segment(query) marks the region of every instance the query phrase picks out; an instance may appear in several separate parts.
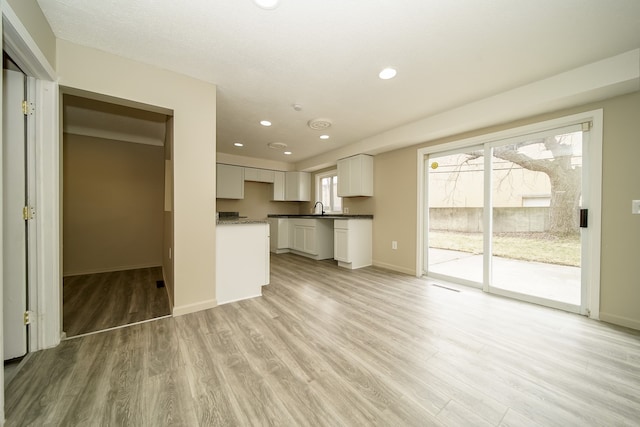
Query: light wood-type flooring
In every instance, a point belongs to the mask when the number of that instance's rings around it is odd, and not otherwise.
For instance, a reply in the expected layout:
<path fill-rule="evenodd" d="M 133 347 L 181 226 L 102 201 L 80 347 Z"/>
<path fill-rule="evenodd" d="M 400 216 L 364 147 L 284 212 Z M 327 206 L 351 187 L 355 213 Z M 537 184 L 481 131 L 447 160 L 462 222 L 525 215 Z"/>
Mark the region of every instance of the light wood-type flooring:
<path fill-rule="evenodd" d="M 209 310 L 64 341 L 56 348 L 35 353 L 6 389 L 7 426 L 48 425 L 73 426 L 371 426 L 637 426 L 640 422 L 640 332 L 619 328 L 571 314 L 489 295 L 473 289 L 449 290 L 429 281 L 373 268 L 348 271 L 326 261 L 317 262 L 289 254 L 272 256 L 271 284 L 264 288 L 263 297 L 224 305 Z"/>
<path fill-rule="evenodd" d="M 68 337 L 111 328 L 169 315 L 171 311 L 166 288 L 158 288 L 156 282 L 163 279 L 161 266 L 137 269 L 65 277 L 63 283 L 63 329 Z"/>

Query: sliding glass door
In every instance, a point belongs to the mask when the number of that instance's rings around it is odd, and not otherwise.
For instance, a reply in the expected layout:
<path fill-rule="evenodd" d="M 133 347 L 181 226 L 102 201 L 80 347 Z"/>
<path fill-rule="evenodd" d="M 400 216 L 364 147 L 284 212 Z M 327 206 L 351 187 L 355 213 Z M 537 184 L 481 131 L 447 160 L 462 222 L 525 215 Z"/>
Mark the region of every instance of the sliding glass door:
<path fill-rule="evenodd" d="M 454 277 L 463 283 L 480 287 L 483 281 L 483 222 L 484 202 L 483 198 L 484 174 L 483 147 L 479 146 L 457 152 L 437 154 L 429 157 L 427 167 L 429 177 L 428 182 L 428 270 L 432 276 Z"/>
<path fill-rule="evenodd" d="M 580 229 L 588 224 L 586 212 L 582 207 L 585 196 L 585 167 L 587 150 L 583 143 L 583 128 L 581 124 L 460 148 L 454 151 L 430 153 L 424 159 L 425 181 L 425 271 L 428 276 L 479 287 L 486 291 L 576 312 L 583 312 L 585 289 L 582 278 L 582 259 L 585 245 Z"/>
<path fill-rule="evenodd" d="M 492 147 L 492 241 L 491 276 L 490 287 L 498 293 L 511 294 L 542 302 L 552 301 L 579 307 L 581 303 L 581 261 L 580 214 L 582 190 L 582 131 L 570 132 L 557 131 L 551 134 L 498 145 Z"/>

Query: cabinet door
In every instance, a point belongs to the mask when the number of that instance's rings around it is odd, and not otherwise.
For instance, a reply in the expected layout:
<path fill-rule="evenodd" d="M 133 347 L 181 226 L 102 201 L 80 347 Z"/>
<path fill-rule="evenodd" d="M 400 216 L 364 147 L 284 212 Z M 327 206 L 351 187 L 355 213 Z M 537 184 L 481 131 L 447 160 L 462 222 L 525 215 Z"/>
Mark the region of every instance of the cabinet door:
<path fill-rule="evenodd" d="M 216 164 L 216 197 L 226 199 L 244 199 L 244 168 L 236 166 L 223 164 Z"/>
<path fill-rule="evenodd" d="M 285 200 L 290 201 L 310 201 L 310 174 L 307 172 L 286 172 L 285 185 Z"/>
<path fill-rule="evenodd" d="M 357 155 L 349 158 L 338 160 L 338 197 L 344 197 L 367 196 L 373 196 L 373 157 L 366 155 Z"/>
<path fill-rule="evenodd" d="M 347 229 L 334 229 L 334 259 L 344 262 L 350 262 L 348 246 L 349 242 L 349 234 Z"/>
<path fill-rule="evenodd" d="M 298 225 L 294 225 L 293 230 L 293 249 L 304 252 L 305 250 L 305 231 L 306 227 Z"/>
<path fill-rule="evenodd" d="M 311 254 L 317 254 L 316 246 L 316 229 L 311 227 L 305 227 L 304 234 L 304 252 Z"/>
<path fill-rule="evenodd" d="M 285 173 L 281 171 L 274 171 L 273 191 L 273 195 L 272 200 L 275 201 L 285 201 Z"/>

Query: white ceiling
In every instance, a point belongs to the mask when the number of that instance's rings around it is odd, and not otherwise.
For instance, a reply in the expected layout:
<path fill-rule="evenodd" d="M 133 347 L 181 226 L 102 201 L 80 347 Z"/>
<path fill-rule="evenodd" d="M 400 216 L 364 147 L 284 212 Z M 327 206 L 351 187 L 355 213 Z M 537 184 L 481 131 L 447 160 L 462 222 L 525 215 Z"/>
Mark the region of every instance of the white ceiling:
<path fill-rule="evenodd" d="M 217 84 L 217 147 L 220 152 L 293 163 L 358 142 L 415 120 L 437 115 L 461 106 L 608 57 L 640 47 L 640 0 L 625 0 L 282 0 L 275 10 L 261 10 L 250 0 L 120 0 L 98 1 L 76 0 L 37 0 L 57 37 L 141 61 Z M 327 117 L 334 125 L 326 132 L 331 138 L 325 142 L 319 139 L 321 132 L 307 128 L 308 120 Z M 390 64 L 399 70 L 396 79 L 384 81 L 376 77 L 379 71 Z M 293 153 L 289 156 L 266 147 L 269 142 L 285 142 Z M 274 122 L 268 129 L 258 124 L 263 118 Z M 291 108 L 294 102 L 303 106 L 300 112 Z M 245 143 L 242 149 L 232 147 L 234 142 Z"/>

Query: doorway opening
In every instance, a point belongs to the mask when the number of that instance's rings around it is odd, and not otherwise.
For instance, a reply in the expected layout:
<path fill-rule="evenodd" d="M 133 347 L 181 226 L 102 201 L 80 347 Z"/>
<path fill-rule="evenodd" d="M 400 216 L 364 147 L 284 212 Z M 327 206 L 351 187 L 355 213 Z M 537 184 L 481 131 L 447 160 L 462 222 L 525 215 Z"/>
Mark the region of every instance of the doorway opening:
<path fill-rule="evenodd" d="M 599 262 L 601 163 L 601 111 L 596 111 L 436 147 L 420 150 L 419 157 L 424 197 L 420 214 L 422 234 L 422 274 L 435 278 L 477 287 L 489 292 L 578 313 L 593 315 L 599 310 Z"/>
<path fill-rule="evenodd" d="M 172 120 L 169 115 L 87 97 L 63 93 L 62 165 L 63 213 L 63 330 L 68 338 L 171 315 L 172 290 L 171 261 L 164 255 L 172 240 L 172 180 L 167 178 L 171 166 Z"/>

